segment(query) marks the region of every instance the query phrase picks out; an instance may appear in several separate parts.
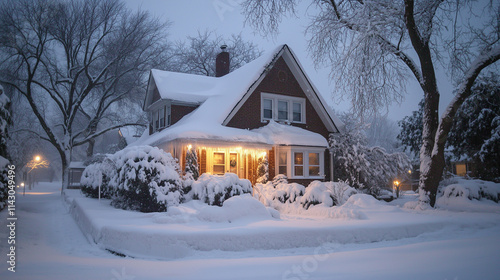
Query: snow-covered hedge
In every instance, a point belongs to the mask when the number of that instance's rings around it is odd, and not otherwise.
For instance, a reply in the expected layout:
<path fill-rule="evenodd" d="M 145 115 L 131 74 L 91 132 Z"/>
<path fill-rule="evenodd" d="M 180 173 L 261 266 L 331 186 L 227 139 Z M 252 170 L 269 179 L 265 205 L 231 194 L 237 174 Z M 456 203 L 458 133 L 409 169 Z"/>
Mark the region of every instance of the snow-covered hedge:
<path fill-rule="evenodd" d="M 344 204 L 348 200 L 351 195 L 358 193 L 356 190 L 344 182 L 328 182 L 313 181 L 309 185 L 300 200 L 300 202 L 307 210 L 311 205 L 315 205 L 323 203 L 326 206 L 330 207 Z"/>
<path fill-rule="evenodd" d="M 101 158 L 101 162 L 95 162 L 87 166 L 83 171 L 80 183 L 81 183 L 81 190 L 86 196 L 94 198 L 99 198 L 99 187 L 100 185 L 101 198 L 107 198 L 111 199 L 115 192 L 115 188 L 109 185 L 110 180 L 116 172 L 116 168 L 113 161 L 109 157 Z"/>
<path fill-rule="evenodd" d="M 500 183 L 497 183 L 480 180 L 469 180 L 461 179 L 457 182 L 446 186 L 442 189 L 442 196 L 438 198 L 437 204 L 447 205 L 452 204 L 456 201 L 463 200 L 491 200 L 495 202 L 500 202 Z"/>
<path fill-rule="evenodd" d="M 192 188 L 189 194 L 193 199 L 201 200 L 210 205 L 222 206 L 224 201 L 234 196 L 252 192 L 252 186 L 250 181 L 246 179 L 240 179 L 235 173 L 227 173 L 223 175 L 212 175 L 205 173 L 200 176 L 197 181 L 193 182 Z"/>
<path fill-rule="evenodd" d="M 279 210 L 284 204 L 300 204 L 303 208 L 307 209 L 312 205 L 322 204 L 325 206 L 329 207 L 341 205 L 352 195 L 358 193 L 354 188 L 343 182 L 326 182 L 314 181 L 309 184 L 307 188 L 302 185 L 295 183 L 287 183 L 285 178 L 282 177 L 276 178 L 271 182 L 266 183 L 268 184 L 257 184 L 255 187 L 255 195 L 264 205 L 272 207 Z"/>
<path fill-rule="evenodd" d="M 116 172 L 109 182 L 110 187 L 116 188 L 112 203 L 115 207 L 126 209 L 137 210 L 143 212 L 155 212 L 166 211 L 167 206 L 178 205 L 181 200 L 179 166 L 177 162 L 171 155 L 158 148 L 149 146 L 138 146 L 124 149 L 114 154 L 111 158 L 117 168 Z"/>
<path fill-rule="evenodd" d="M 256 193 L 260 196 L 261 200 L 266 206 L 270 206 L 274 207 L 275 202 L 280 203 L 293 203 L 304 194 L 305 190 L 304 186 L 297 183 L 289 183 L 281 181 L 276 181 L 274 180 L 265 184 L 256 184 Z"/>

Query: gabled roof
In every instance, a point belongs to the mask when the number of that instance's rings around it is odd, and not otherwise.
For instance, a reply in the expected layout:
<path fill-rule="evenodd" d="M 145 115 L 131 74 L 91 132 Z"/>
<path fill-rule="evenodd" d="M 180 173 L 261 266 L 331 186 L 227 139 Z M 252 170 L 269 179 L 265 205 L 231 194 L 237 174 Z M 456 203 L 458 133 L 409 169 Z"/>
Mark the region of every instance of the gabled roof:
<path fill-rule="evenodd" d="M 337 118 L 307 77 L 290 49 L 287 45 L 281 45 L 272 51 L 266 53 L 253 61 L 220 78 L 189 74 L 164 71 L 153 69 L 150 76 L 144 107 L 146 111 L 153 100 L 153 88 L 158 88 L 161 98 L 179 102 L 198 103 L 199 107 L 173 125 L 148 137 L 146 142 L 139 140 L 138 143 L 150 144 L 168 141 L 179 138 L 203 138 L 271 144 L 286 144 L 284 143 L 276 143 L 259 132 L 227 127 L 227 124 L 249 96 L 267 74 L 279 57 L 283 57 L 314 107 L 324 121 L 327 128 L 330 132 L 338 132 L 342 122 Z M 293 127 L 292 130 L 297 134 L 297 129 L 303 130 L 302 135 L 315 133 L 302 129 Z M 273 127 L 280 126 L 286 127 L 288 126 L 274 123 Z"/>

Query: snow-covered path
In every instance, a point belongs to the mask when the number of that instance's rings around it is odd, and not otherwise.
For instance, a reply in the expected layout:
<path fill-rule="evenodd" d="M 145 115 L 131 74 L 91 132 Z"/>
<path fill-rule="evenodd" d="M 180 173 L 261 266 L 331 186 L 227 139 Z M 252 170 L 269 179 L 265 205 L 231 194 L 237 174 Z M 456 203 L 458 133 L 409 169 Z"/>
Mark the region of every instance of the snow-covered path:
<path fill-rule="evenodd" d="M 486 214 L 493 218 L 483 219 L 473 226 L 463 227 L 459 225 L 446 227 L 436 232 L 423 234 L 413 238 L 364 244 L 326 244 L 319 247 L 300 248 L 281 250 L 260 250 L 237 252 L 210 251 L 174 261 L 147 260 L 118 257 L 89 243 L 75 223 L 62 201 L 58 184 L 42 184 L 24 196 L 17 195 L 16 212 L 18 218 L 16 232 L 17 257 L 16 272 L 7 271 L 7 211 L 0 212 L 0 250 L 1 254 L 0 279 L 210 279 L 460 279 L 498 279 L 500 272 L 500 227 L 498 214 Z M 473 221 L 476 214 L 464 213 L 464 218 Z"/>

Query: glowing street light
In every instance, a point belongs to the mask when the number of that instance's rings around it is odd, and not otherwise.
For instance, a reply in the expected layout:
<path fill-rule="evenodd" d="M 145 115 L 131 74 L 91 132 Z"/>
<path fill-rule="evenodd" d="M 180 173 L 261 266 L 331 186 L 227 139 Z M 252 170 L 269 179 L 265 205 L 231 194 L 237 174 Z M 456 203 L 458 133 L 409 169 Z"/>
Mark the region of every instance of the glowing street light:
<path fill-rule="evenodd" d="M 396 180 L 394 180 L 393 183 L 395 186 L 394 188 L 396 192 L 396 197 L 399 198 L 399 189 L 400 181 Z"/>

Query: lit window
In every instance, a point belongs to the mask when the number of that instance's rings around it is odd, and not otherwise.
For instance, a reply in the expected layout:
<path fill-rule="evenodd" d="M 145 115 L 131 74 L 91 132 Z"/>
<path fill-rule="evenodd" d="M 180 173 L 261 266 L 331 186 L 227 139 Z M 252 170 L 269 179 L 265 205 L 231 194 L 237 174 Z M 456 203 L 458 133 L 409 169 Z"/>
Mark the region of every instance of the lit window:
<path fill-rule="evenodd" d="M 273 119 L 273 100 L 271 99 L 263 99 L 263 118 L 266 119 Z"/>
<path fill-rule="evenodd" d="M 308 157 L 309 169 L 309 176 L 320 176 L 320 158 L 319 153 L 309 153 Z"/>
<path fill-rule="evenodd" d="M 278 167 L 279 165 L 278 170 L 279 174 L 287 175 L 287 152 L 285 151 L 281 151 L 279 152 Z"/>
<path fill-rule="evenodd" d="M 213 161 L 213 173 L 216 174 L 224 174 L 225 172 L 225 153 L 221 152 L 214 152 Z"/>
<path fill-rule="evenodd" d="M 303 153 L 301 152 L 295 152 L 294 155 L 294 175 L 297 176 L 304 176 L 304 162 Z"/>

